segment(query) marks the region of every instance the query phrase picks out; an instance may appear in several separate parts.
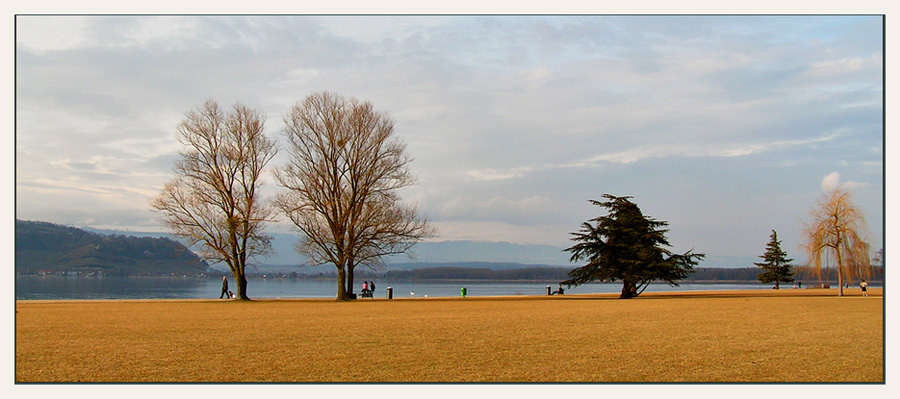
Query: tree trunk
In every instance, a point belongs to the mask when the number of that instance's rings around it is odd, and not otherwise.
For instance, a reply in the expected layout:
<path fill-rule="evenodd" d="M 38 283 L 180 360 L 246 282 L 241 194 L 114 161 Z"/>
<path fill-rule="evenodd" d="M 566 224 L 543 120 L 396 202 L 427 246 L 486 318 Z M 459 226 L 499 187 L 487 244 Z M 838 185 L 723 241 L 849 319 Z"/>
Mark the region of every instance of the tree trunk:
<path fill-rule="evenodd" d="M 338 282 L 337 286 L 338 288 L 336 300 L 349 300 L 349 296 L 345 288 L 345 272 L 342 266 L 337 266 Z"/>
<path fill-rule="evenodd" d="M 837 252 L 837 272 L 839 292 L 839 296 L 843 296 L 843 275 L 842 271 L 843 267 L 843 263 L 841 257 L 840 249 L 837 249 L 836 254 Z"/>
<path fill-rule="evenodd" d="M 247 295 L 247 279 L 245 274 L 244 269 L 238 266 L 234 266 L 232 269 L 234 281 L 235 281 L 235 298 L 242 300 L 249 300 L 249 297 Z"/>
<path fill-rule="evenodd" d="M 635 297 L 637 293 L 637 287 L 635 283 L 631 281 L 627 280 L 623 280 L 623 288 L 620 297 L 622 299 L 627 299 Z"/>
<path fill-rule="evenodd" d="M 352 294 L 354 291 L 354 275 L 353 271 L 354 267 L 352 259 L 347 262 L 347 269 L 346 267 L 347 272 L 346 279 L 347 283 L 346 288 L 346 292 Z"/>
<path fill-rule="evenodd" d="M 245 274 L 242 272 L 239 276 L 235 278 L 237 285 L 237 291 L 236 298 L 243 300 L 247 300 L 251 299 L 247 295 L 247 290 L 248 282 Z"/>

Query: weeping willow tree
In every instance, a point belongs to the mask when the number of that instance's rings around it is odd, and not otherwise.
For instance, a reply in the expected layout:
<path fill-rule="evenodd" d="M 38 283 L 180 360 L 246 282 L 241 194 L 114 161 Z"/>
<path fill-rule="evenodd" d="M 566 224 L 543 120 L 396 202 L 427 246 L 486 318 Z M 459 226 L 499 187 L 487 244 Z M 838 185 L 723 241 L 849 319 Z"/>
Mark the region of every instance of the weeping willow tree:
<path fill-rule="evenodd" d="M 804 233 L 807 239 L 806 249 L 809 259 L 809 265 L 815 269 L 817 274 L 821 279 L 823 263 L 835 262 L 839 289 L 839 296 L 843 296 L 843 284 L 847 281 L 868 279 L 872 273 L 869 254 L 871 248 L 865 240 L 866 224 L 863 212 L 852 203 L 850 193 L 839 187 L 823 195 L 811 213 L 812 221 L 806 228 Z"/>

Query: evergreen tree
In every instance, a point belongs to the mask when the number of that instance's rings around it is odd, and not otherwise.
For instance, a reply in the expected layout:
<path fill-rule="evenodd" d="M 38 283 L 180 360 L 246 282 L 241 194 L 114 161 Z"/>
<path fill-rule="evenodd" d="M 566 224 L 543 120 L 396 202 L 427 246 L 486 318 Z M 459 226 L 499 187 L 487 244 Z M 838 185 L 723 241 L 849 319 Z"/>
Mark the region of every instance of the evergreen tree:
<path fill-rule="evenodd" d="M 773 229 L 770 241 L 767 245 L 765 254 L 760 256 L 764 261 L 760 263 L 753 263 L 766 271 L 756 276 L 762 284 L 775 283 L 774 289 L 779 289 L 779 282 L 789 283 L 794 281 L 791 262 L 794 260 L 786 258 L 787 253 L 780 248 L 781 243 L 777 238 L 777 234 Z"/>
<path fill-rule="evenodd" d="M 572 234 L 573 239 L 577 244 L 565 250 L 572 253 L 571 261 L 587 260 L 588 264 L 573 270 L 569 273 L 570 279 L 562 283 L 572 287 L 592 281 L 611 282 L 620 280 L 624 283 L 620 298 L 630 298 L 638 296 L 654 280 L 663 281 L 673 286 L 677 286 L 676 281 L 687 277 L 704 254 L 696 254 L 689 251 L 683 254 L 673 254 L 663 247 L 670 245 L 665 237 L 667 222 L 657 220 L 644 216 L 636 204 L 629 201 L 629 197 L 616 197 L 606 193 L 607 202 L 591 201 L 594 205 L 605 207 L 610 211 L 608 215 L 592 219 L 582 224 L 581 232 Z"/>

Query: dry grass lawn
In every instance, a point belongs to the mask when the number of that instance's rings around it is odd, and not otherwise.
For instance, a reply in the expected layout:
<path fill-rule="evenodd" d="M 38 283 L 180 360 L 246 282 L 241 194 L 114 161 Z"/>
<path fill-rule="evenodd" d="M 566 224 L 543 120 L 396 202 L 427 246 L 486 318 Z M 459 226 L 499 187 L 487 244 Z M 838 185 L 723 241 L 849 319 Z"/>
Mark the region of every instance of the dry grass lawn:
<path fill-rule="evenodd" d="M 859 297 L 859 290 L 850 290 L 849 297 L 835 297 L 836 290 L 800 290 L 646 294 L 631 300 L 618 300 L 612 295 L 370 300 L 339 302 L 331 300 L 260 300 L 248 302 L 217 300 L 88 301 L 16 301 L 16 382 L 594 382 L 884 382 L 884 331 L 882 290 L 873 289 L 869 298 Z"/>

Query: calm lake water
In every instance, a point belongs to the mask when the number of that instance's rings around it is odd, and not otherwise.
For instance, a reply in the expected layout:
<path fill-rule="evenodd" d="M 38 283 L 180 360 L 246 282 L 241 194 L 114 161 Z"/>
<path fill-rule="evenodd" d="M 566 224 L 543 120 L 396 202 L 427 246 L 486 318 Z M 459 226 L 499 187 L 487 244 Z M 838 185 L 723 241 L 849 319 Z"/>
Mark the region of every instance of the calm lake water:
<path fill-rule="evenodd" d="M 16 276 L 16 300 L 65 299 L 180 299 L 219 298 L 222 279 L 211 278 L 143 277 Z M 385 281 L 376 281 L 376 297 L 385 298 L 387 287 L 392 287 L 394 298 L 427 297 L 451 297 L 460 296 L 460 289 L 466 287 L 468 296 L 493 296 L 546 295 L 547 283 L 519 282 L 514 283 L 492 282 Z M 248 296 L 252 298 L 334 298 L 336 294 L 336 280 L 276 279 L 251 278 L 248 283 Z M 678 287 L 671 287 L 663 283 L 649 285 L 645 292 L 763 289 L 771 289 L 771 285 L 753 284 L 682 284 Z M 604 284 L 593 283 L 565 290 L 567 294 L 616 293 L 621 292 L 621 283 Z M 229 279 L 230 288 L 234 291 L 234 281 Z M 356 292 L 360 289 L 362 280 L 356 286 Z M 553 291 L 558 286 L 550 283 Z"/>

